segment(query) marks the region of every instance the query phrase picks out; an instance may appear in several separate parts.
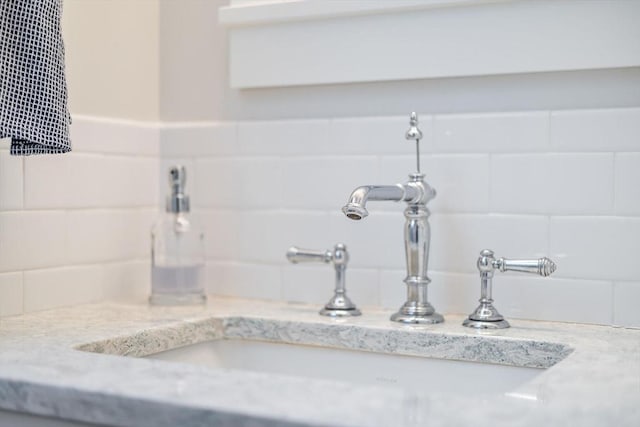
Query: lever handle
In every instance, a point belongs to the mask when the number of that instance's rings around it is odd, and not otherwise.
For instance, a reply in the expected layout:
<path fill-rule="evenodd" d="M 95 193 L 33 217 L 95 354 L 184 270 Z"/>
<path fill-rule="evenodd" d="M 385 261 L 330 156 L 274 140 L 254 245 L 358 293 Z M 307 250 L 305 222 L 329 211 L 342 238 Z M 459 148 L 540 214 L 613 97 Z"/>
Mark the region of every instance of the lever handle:
<path fill-rule="evenodd" d="M 556 269 L 556 264 L 550 259 L 546 257 L 543 257 L 538 259 L 510 259 L 502 258 L 495 260 L 495 267 L 502 272 L 509 271 L 513 271 L 537 274 L 544 277 L 551 275 Z"/>
<path fill-rule="evenodd" d="M 321 262 L 328 263 L 332 261 L 333 256 L 333 252 L 329 250 L 322 251 L 305 249 L 294 246 L 289 248 L 286 255 L 288 260 L 293 263 L 312 262 Z"/>
<path fill-rule="evenodd" d="M 480 256 L 477 263 L 478 268 L 481 273 L 490 272 L 494 270 L 498 270 L 502 272 L 509 271 L 513 271 L 537 274 L 544 277 L 551 275 L 556 269 L 556 265 L 551 259 L 544 257 L 537 259 L 519 259 L 495 258 L 493 250 L 485 249 L 480 252 Z"/>
<path fill-rule="evenodd" d="M 480 273 L 481 285 L 481 290 L 480 305 L 468 317 L 463 323 L 463 326 L 482 329 L 500 329 L 510 327 L 509 323 L 498 311 L 493 305 L 492 290 L 492 280 L 495 269 L 502 272 L 509 271 L 513 271 L 537 274 L 544 277 L 551 275 L 556 269 L 556 264 L 548 258 L 544 257 L 537 259 L 518 259 L 494 258 L 494 252 L 488 249 L 485 249 L 480 252 L 480 256 L 477 261 L 477 266 Z"/>
<path fill-rule="evenodd" d="M 332 250 L 323 251 L 303 249 L 294 246 L 289 249 L 286 254 L 288 260 L 293 263 L 308 262 L 314 262 L 333 263 L 335 271 L 335 284 L 334 295 L 319 313 L 324 316 L 336 317 L 345 316 L 359 316 L 361 313 L 347 296 L 345 282 L 346 270 L 349 259 L 349 255 L 345 244 L 337 243 Z"/>

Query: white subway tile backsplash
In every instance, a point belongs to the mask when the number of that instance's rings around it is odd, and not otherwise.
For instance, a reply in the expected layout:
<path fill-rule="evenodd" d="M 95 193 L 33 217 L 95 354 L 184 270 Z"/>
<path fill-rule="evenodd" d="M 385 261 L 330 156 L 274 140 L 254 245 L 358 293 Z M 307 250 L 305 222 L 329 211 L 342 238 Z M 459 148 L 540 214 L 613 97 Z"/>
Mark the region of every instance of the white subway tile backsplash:
<path fill-rule="evenodd" d="M 13 273 L 8 273 L 0 274 L 0 316 L 8 316 L 23 314 L 23 272 L 15 272 Z"/>
<path fill-rule="evenodd" d="M 66 231 L 67 219 L 64 211 L 35 211 L 31 212 L 27 211 L 22 213 L 22 222 L 23 230 L 21 246 L 23 251 L 24 256 L 22 264 L 22 268 L 29 269 L 49 267 L 64 265 L 67 261 L 67 255 L 64 249 L 66 246 Z"/>
<path fill-rule="evenodd" d="M 379 165 L 379 182 L 373 182 L 368 184 L 385 185 L 390 185 L 407 182 L 409 174 L 416 172 L 416 159 L 415 155 L 386 155 L 380 156 Z M 425 176 L 425 180 L 431 184 L 433 171 L 423 166 L 421 169 Z M 424 162 L 436 155 L 421 155 L 421 165 L 424 165 Z M 388 204 L 385 202 L 381 207 Z"/>
<path fill-rule="evenodd" d="M 516 258 L 528 258 L 548 255 L 549 239 L 549 220 L 543 216 L 505 215 L 444 214 L 442 215 L 433 215 L 431 219 L 431 229 L 432 235 L 430 251 L 430 265 L 433 270 L 447 272 L 469 273 L 476 272 L 476 262 L 481 250 L 490 249 L 494 251 L 497 257 Z"/>
<path fill-rule="evenodd" d="M 194 215 L 203 227 L 205 235 L 205 251 L 208 259 L 230 261 L 238 259 L 240 254 L 239 235 L 241 228 L 241 219 L 237 212 L 233 211 L 215 211 L 207 210 L 194 212 Z"/>
<path fill-rule="evenodd" d="M 333 290 L 335 286 L 335 273 L 330 265 L 312 264 L 303 264 L 295 265 L 292 264 L 284 266 L 282 270 L 283 286 L 283 297 L 285 301 L 317 304 L 319 310 L 327 303 L 333 294 Z"/>
<path fill-rule="evenodd" d="M 67 249 L 69 260 L 72 264 L 80 264 L 110 261 L 119 261 L 145 257 L 149 255 L 150 247 L 150 230 L 156 214 L 155 210 L 143 210 L 128 210 L 71 211 L 67 215 Z"/>
<path fill-rule="evenodd" d="M 119 216 L 113 212 L 101 211 L 78 211 L 68 213 L 67 220 L 67 250 L 70 264 L 77 264 L 95 263 L 103 261 L 112 261 L 120 258 L 118 251 L 121 246 L 121 232 L 122 224 L 118 224 Z"/>
<path fill-rule="evenodd" d="M 373 306 L 380 306 L 379 275 L 379 271 L 372 269 L 365 269 L 351 268 L 349 265 L 346 275 L 346 280 L 347 294 L 352 300 L 357 307 L 362 309 L 364 307 L 363 311 L 366 312 L 366 307 Z"/>
<path fill-rule="evenodd" d="M 151 291 L 151 263 L 149 259 L 142 261 L 133 261 L 120 263 L 106 264 L 103 267 L 104 298 L 108 300 L 117 301 L 143 303 L 147 302 Z"/>
<path fill-rule="evenodd" d="M 242 212 L 238 213 L 239 219 L 238 242 L 239 254 L 239 260 L 246 262 L 270 263 L 280 263 L 284 259 L 284 255 L 288 247 L 283 236 L 283 231 L 286 226 L 285 220 L 279 212 L 271 212 L 259 211 L 257 212 Z"/>
<path fill-rule="evenodd" d="M 544 320 L 602 324 L 611 324 L 613 314 L 612 293 L 612 283 L 608 281 L 586 280 L 574 280 L 551 277 L 544 278 L 508 272 L 495 274 L 493 282 L 493 292 L 494 304 L 506 318 L 524 318 Z M 479 281 L 477 288 L 479 293 Z"/>
<path fill-rule="evenodd" d="M 96 154 L 71 153 L 59 156 L 34 156 L 25 158 L 25 179 L 24 204 L 27 209 L 73 208 L 102 207 L 142 206 L 155 205 L 157 198 L 157 160 L 149 158 L 131 158 L 120 156 L 107 156 Z"/>
<path fill-rule="evenodd" d="M 123 212 L 124 220 L 123 235 L 124 233 L 124 248 L 120 251 L 124 256 L 126 260 L 145 258 L 150 257 L 151 245 L 151 229 L 158 216 L 158 210 L 146 208 L 126 211 Z"/>
<path fill-rule="evenodd" d="M 142 158 L 114 158 L 106 164 L 109 168 L 107 176 L 114 178 L 110 188 L 112 192 L 115 203 L 106 207 L 155 207 L 158 199 L 158 192 L 157 177 L 158 163 L 156 159 Z"/>
<path fill-rule="evenodd" d="M 314 153 L 335 155 L 340 154 L 367 155 L 379 154 L 384 155 L 392 154 L 407 155 L 414 153 L 414 143 L 406 140 L 404 136 L 409 127 L 408 117 L 404 116 L 396 117 L 373 117 L 336 119 L 332 120 L 330 126 L 330 135 L 326 142 L 316 147 L 313 152 L 305 152 L 306 155 Z M 431 116 L 419 115 L 419 127 L 423 134 L 421 146 L 424 152 L 433 152 L 433 122 Z"/>
<path fill-rule="evenodd" d="M 23 167 L 24 159 L 20 157 L 10 156 L 9 151 L 1 150 L 0 155 L 0 211 L 7 210 L 18 210 L 23 209 L 24 203 L 23 195 L 24 191 L 23 172 Z"/>
<path fill-rule="evenodd" d="M 117 169 L 110 170 L 107 159 L 104 155 L 71 153 L 66 155 L 66 171 L 68 175 L 67 184 L 65 190 L 65 207 L 81 208 L 111 206 L 115 205 L 114 194 L 114 180 L 116 175 L 121 172 Z"/>
<path fill-rule="evenodd" d="M 404 268 L 405 261 L 403 236 L 405 219 L 401 214 L 396 213 L 376 211 L 373 203 L 368 206 L 371 214 L 358 222 L 350 219 L 340 212 L 331 212 L 330 217 L 330 229 L 328 235 L 336 242 L 343 242 L 348 248 L 350 255 L 350 264 L 355 268 L 384 268 L 389 269 Z"/>
<path fill-rule="evenodd" d="M 406 276 L 406 271 L 399 269 L 389 270 L 385 269 L 380 271 L 379 280 L 380 305 L 384 308 L 393 310 L 397 310 L 406 300 L 407 293 L 406 286 L 403 281 Z M 439 306 L 435 308 L 439 311 Z M 431 286 L 428 291 L 431 291 Z"/>
<path fill-rule="evenodd" d="M 51 156 L 10 157 L 7 150 L 0 150 L 0 177 L 4 186 L 0 190 L 0 211 L 12 210 L 0 213 L 0 271 L 11 272 L 0 275 L 0 316 L 32 311 L 126 295 L 132 298 L 142 293 L 128 288 L 131 283 L 142 284 L 148 272 L 148 265 L 142 270 L 136 261 L 149 256 L 149 231 L 158 200 L 159 130 L 157 125 L 113 120 L 96 120 L 84 117 L 74 117 L 74 124 L 71 129 L 73 153 Z M 109 264 L 105 269 L 112 279 L 107 286 L 103 280 L 103 262 L 121 260 L 121 264 Z"/>
<path fill-rule="evenodd" d="M 552 217 L 550 232 L 550 250 L 551 258 L 557 262 L 558 268 L 555 275 L 561 277 L 588 279 L 634 281 L 640 279 L 640 263 L 637 258 L 640 253 L 640 218 L 606 217 Z"/>
<path fill-rule="evenodd" d="M 575 280 L 524 276 L 509 272 L 495 274 L 493 284 L 493 295 L 495 307 L 508 319 L 529 318 L 541 320 L 577 322 L 603 324 L 610 324 L 612 317 L 612 283 L 607 281 Z M 446 315 L 453 313 L 468 315 L 477 307 L 480 294 L 480 282 L 478 274 L 459 274 L 434 271 L 429 274 L 432 280 L 428 288 L 428 299 L 438 312 Z M 396 310 L 404 303 L 406 296 L 406 287 L 402 281 L 404 274 L 403 270 L 389 271 L 381 271 L 381 285 L 382 305 L 386 308 Z"/>
<path fill-rule="evenodd" d="M 24 243 L 24 217 L 22 212 L 8 212 L 6 213 L 0 213 L 0 272 L 6 272 L 22 270 L 25 262 L 25 257 L 26 253 Z"/>
<path fill-rule="evenodd" d="M 615 165 L 615 213 L 623 215 L 640 215 L 640 153 L 622 153 L 616 154 Z"/>
<path fill-rule="evenodd" d="M 30 156 L 24 158 L 24 205 L 25 209 L 41 209 L 64 208 L 68 207 L 69 203 L 70 194 L 69 190 L 71 182 L 70 170 L 71 154 L 64 155 L 42 156 Z M 74 177 L 78 180 L 92 180 L 91 175 L 87 176 L 80 176 Z"/>
<path fill-rule="evenodd" d="M 590 110 L 554 111 L 551 115 L 550 135 L 553 149 L 563 151 L 640 151 L 640 108 L 623 108 L 622 109 Z"/>
<path fill-rule="evenodd" d="M 236 166 L 236 159 L 229 157 L 222 157 L 220 158 L 204 158 L 195 160 L 195 182 L 194 200 L 197 205 L 202 208 L 226 208 L 238 206 L 237 189 L 238 178 L 242 172 Z"/>
<path fill-rule="evenodd" d="M 491 208 L 493 212 L 512 213 L 563 214 L 609 214 L 613 212 L 614 163 L 612 154 L 537 154 L 515 155 L 493 155 L 491 162 L 492 171 L 491 182 Z"/>
<path fill-rule="evenodd" d="M 443 115 L 435 116 L 434 122 L 435 136 L 435 149 L 440 152 L 462 152 L 471 153 L 547 151 L 549 146 L 548 138 L 549 116 L 548 112 L 520 112 L 516 113 L 495 113 L 477 114 Z"/>
<path fill-rule="evenodd" d="M 340 241 L 347 245 L 351 258 L 347 274 L 347 291 L 358 306 L 380 305 L 396 310 L 406 299 L 403 203 L 369 202 L 370 215 L 362 221 L 350 221 L 340 211 L 352 190 L 361 185 L 403 183 L 415 168 L 414 145 L 403 138 L 409 124 L 405 116 L 257 122 L 150 124 L 76 117 L 72 129 L 74 153 L 58 156 L 10 157 L 6 148 L 0 149 L 0 273 L 0 316 L 102 299 L 146 302 L 150 285 L 149 261 L 150 227 L 167 194 L 167 167 L 183 162 L 188 168 L 187 188 L 195 215 L 205 227 L 209 291 L 222 295 L 308 302 L 322 307 L 333 293 L 334 273 L 330 265 L 290 265 L 284 254 L 291 245 L 324 251 Z M 640 108 L 621 109 L 419 116 L 423 133 L 421 166 L 427 181 L 439 192 L 429 204 L 431 229 L 429 298 L 439 312 L 469 314 L 477 304 L 479 285 L 476 262 L 480 250 L 488 247 L 504 258 L 550 256 L 559 266 L 551 279 L 498 273 L 494 279 L 496 306 L 507 317 L 640 326 L 632 304 L 640 290 L 640 242 L 640 174 Z"/>
<path fill-rule="evenodd" d="M 331 149 L 331 142 L 329 136 L 329 120 L 293 120 L 289 121 L 239 122 L 237 126 L 237 136 L 240 153 L 247 155 L 272 155 L 276 154 L 285 155 L 302 154 L 307 155 L 333 153 Z"/>
<path fill-rule="evenodd" d="M 425 181 L 435 189 L 438 196 L 427 205 L 432 212 L 489 212 L 489 155 L 445 155 L 435 154 L 421 157 L 421 169 L 425 176 Z M 415 156 L 405 156 L 399 157 L 386 156 L 380 159 L 381 182 L 386 184 L 403 183 L 407 181 L 408 172 L 415 170 Z M 379 205 L 384 208 L 393 207 L 392 202 Z M 397 203 L 400 207 L 404 209 L 403 203 Z"/>
<path fill-rule="evenodd" d="M 327 303 L 334 294 L 335 282 L 335 271 L 332 264 L 323 265 L 317 264 L 292 264 L 283 266 L 283 297 L 285 301 L 316 304 L 319 310 Z M 346 274 L 346 281 L 347 295 L 359 310 L 366 306 L 379 306 L 380 302 L 378 286 L 378 271 L 370 269 L 356 269 L 348 267 Z"/>
<path fill-rule="evenodd" d="M 154 159 L 142 157 L 107 156 L 92 154 L 82 154 L 72 153 L 67 156 L 67 173 L 69 177 L 65 197 L 69 208 L 131 207 L 155 206 L 157 202 L 158 182 L 158 162 Z"/>
<path fill-rule="evenodd" d="M 359 157 L 303 157 L 282 159 L 283 177 L 283 199 L 282 206 L 286 208 L 319 209 L 334 211 L 341 208 L 346 202 L 352 190 L 361 185 L 368 185 L 378 182 L 378 162 L 376 158 L 371 156 Z"/>
<path fill-rule="evenodd" d="M 479 276 L 477 273 L 471 274 L 447 273 L 435 271 L 429 273 L 429 276 L 432 280 L 428 287 L 428 298 L 438 313 L 456 313 L 466 315 L 472 312 L 478 304 L 478 300 L 480 295 Z"/>
<path fill-rule="evenodd" d="M 189 123 L 185 123 L 166 125 L 161 128 L 160 139 L 160 153 L 163 158 L 172 157 L 215 156 L 226 156 L 238 154 L 239 150 L 236 136 L 237 128 L 235 123 Z"/>
<path fill-rule="evenodd" d="M 95 153 L 122 154 L 134 156 L 144 156 L 157 158 L 160 152 L 159 146 L 160 128 L 157 124 L 113 119 L 107 119 L 83 116 L 74 116 L 72 125 L 70 127 L 70 135 L 72 143 L 73 153 Z"/>
<path fill-rule="evenodd" d="M 215 262 L 207 264 L 207 274 L 208 292 L 217 295 L 232 296 L 261 299 L 274 300 L 282 300 L 282 270 L 280 266 L 236 263 L 237 262 Z"/>
<path fill-rule="evenodd" d="M 263 157 L 259 158 L 241 158 L 236 160 L 233 167 L 237 168 L 236 176 L 237 181 L 226 184 L 235 187 L 236 195 L 236 206 L 241 206 L 244 208 L 278 208 L 281 206 L 282 192 L 282 167 L 278 158 L 270 157 Z"/>
<path fill-rule="evenodd" d="M 30 312 L 77 304 L 89 303 L 101 300 L 103 296 L 103 288 L 104 280 L 103 267 L 99 265 L 92 265 L 88 266 L 68 267 L 49 269 L 24 271 L 24 312 Z"/>
<path fill-rule="evenodd" d="M 614 301 L 614 315 L 613 324 L 619 326 L 640 328 L 640 310 L 638 310 L 638 303 L 640 300 L 640 280 L 633 282 L 615 282 L 613 295 Z"/>
<path fill-rule="evenodd" d="M 336 243 L 342 242 L 334 239 L 330 232 L 330 215 L 324 212 L 306 211 L 280 211 L 277 215 L 282 221 L 282 227 L 279 231 L 281 234 L 280 241 L 282 246 L 278 253 L 277 260 L 285 262 L 285 254 L 289 247 L 296 246 L 307 249 L 322 250 L 332 249 Z"/>

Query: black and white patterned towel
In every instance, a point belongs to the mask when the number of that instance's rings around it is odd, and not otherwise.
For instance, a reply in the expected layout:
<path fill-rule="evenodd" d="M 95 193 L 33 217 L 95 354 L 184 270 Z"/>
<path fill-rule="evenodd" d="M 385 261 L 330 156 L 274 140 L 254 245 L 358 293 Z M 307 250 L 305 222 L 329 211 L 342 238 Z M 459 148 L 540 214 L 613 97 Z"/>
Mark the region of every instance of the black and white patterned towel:
<path fill-rule="evenodd" d="M 11 137 L 11 155 L 21 155 L 63 153 L 71 150 L 69 135 L 70 116 L 67 105 L 67 92 L 64 63 L 64 48 L 61 33 L 62 0 L 0 0 L 0 138 Z"/>

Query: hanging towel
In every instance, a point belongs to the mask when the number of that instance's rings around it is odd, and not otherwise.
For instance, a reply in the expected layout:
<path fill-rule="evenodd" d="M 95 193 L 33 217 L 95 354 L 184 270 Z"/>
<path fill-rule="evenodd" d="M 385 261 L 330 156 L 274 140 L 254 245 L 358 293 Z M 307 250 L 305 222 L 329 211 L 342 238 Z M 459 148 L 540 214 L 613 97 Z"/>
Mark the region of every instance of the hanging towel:
<path fill-rule="evenodd" d="M 11 137 L 11 155 L 22 155 L 63 153 L 71 150 L 69 135 L 70 116 L 67 105 L 67 91 L 64 64 L 64 48 L 61 33 L 62 0 L 0 0 L 0 138 Z"/>

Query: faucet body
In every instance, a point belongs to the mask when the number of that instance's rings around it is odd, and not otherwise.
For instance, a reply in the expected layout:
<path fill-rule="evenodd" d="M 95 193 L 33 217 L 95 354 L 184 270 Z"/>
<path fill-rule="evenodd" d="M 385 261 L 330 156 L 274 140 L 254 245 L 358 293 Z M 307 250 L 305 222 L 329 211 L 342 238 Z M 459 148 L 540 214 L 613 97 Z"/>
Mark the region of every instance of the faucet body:
<path fill-rule="evenodd" d="M 424 175 L 420 173 L 409 174 L 409 181 L 405 184 L 400 184 L 385 186 L 364 186 L 356 188 L 349 197 L 349 202 L 341 209 L 349 219 L 359 220 L 369 215 L 366 207 L 367 201 L 403 201 L 408 204 L 404 212 L 405 219 L 404 236 L 407 274 L 404 281 L 407 287 L 407 299 L 397 312 L 391 316 L 391 320 L 404 323 L 421 323 L 425 324 L 440 323 L 444 321 L 443 317 L 435 311 L 434 307 L 427 300 L 427 285 L 431 282 L 427 275 L 430 237 L 430 227 L 428 221 L 430 213 L 426 206 L 427 202 L 434 198 L 436 194 L 435 190 L 424 181 Z"/>

